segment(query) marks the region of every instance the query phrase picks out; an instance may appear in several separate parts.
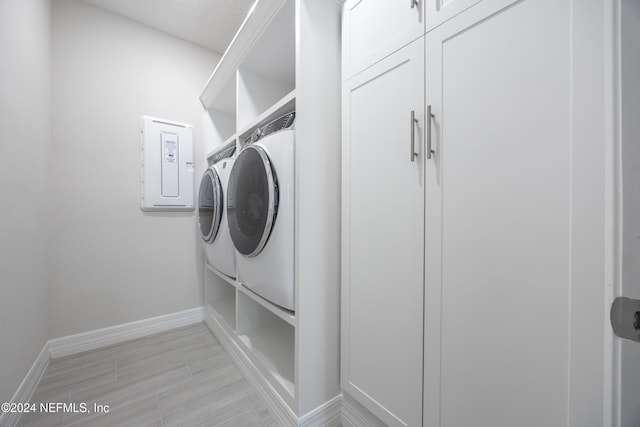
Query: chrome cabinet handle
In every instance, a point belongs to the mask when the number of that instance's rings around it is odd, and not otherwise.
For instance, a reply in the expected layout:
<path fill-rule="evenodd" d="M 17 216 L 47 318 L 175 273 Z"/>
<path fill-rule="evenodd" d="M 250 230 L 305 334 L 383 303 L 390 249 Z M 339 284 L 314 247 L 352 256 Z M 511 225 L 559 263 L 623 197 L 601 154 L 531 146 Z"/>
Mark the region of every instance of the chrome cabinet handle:
<path fill-rule="evenodd" d="M 412 110 L 411 113 L 410 117 L 411 121 L 410 125 L 411 127 L 411 135 L 410 154 L 410 158 L 411 162 L 414 162 L 416 157 L 419 155 L 415 151 L 415 125 L 418 121 L 415 117 L 415 110 Z"/>
<path fill-rule="evenodd" d="M 433 154 L 436 152 L 431 148 L 431 121 L 435 116 L 435 115 L 431 113 L 431 105 L 428 105 L 427 108 L 427 118 L 426 116 L 427 127 L 426 131 L 427 135 L 426 148 L 427 155 L 427 159 L 431 159 Z"/>
<path fill-rule="evenodd" d="M 417 6 L 419 6 L 419 0 L 410 0 L 411 9 L 412 8 L 413 8 Z"/>

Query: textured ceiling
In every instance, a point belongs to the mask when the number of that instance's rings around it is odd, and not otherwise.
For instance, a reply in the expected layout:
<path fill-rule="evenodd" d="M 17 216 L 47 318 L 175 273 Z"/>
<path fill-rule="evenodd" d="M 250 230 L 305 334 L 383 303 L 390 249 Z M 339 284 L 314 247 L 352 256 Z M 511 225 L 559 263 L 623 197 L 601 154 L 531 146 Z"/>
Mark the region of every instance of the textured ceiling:
<path fill-rule="evenodd" d="M 222 54 L 230 43 L 255 0 L 82 0 L 88 3 L 188 41 Z"/>

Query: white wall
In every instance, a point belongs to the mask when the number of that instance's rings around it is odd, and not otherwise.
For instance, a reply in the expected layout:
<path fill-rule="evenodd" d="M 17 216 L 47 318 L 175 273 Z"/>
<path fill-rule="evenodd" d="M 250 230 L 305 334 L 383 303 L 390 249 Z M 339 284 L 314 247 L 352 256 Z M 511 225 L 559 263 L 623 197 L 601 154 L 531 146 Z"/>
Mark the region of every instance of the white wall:
<path fill-rule="evenodd" d="M 2 135 L 0 142 L 0 185 L 2 189 L 0 221 L 0 403 L 10 400 L 47 340 L 48 306 L 48 217 L 50 209 L 47 205 L 48 157 L 51 141 L 51 25 L 49 0 L 0 0 L 0 128 Z"/>
<path fill-rule="evenodd" d="M 203 112 L 198 96 L 219 58 L 217 54 L 76 0 L 55 0 L 53 4 L 53 143 L 51 161 L 51 186 L 52 202 L 48 212 L 52 221 L 51 319 L 50 334 L 53 338 L 174 312 L 202 305 L 202 254 L 195 213 L 145 213 L 140 210 L 139 117 L 144 114 L 193 124 L 196 162 L 195 189 L 203 169 Z"/>

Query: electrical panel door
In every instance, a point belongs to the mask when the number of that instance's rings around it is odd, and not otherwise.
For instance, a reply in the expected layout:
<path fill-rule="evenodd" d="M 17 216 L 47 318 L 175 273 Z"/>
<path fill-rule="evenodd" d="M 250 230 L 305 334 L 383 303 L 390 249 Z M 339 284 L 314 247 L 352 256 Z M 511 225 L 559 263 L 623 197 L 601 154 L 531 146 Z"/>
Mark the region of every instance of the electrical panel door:
<path fill-rule="evenodd" d="M 162 211 L 193 210 L 194 182 L 194 168 L 193 155 L 192 126 L 187 124 L 146 116 L 142 116 L 140 133 L 141 147 L 141 166 L 142 170 L 141 179 L 142 188 L 141 193 L 141 208 L 146 211 Z"/>

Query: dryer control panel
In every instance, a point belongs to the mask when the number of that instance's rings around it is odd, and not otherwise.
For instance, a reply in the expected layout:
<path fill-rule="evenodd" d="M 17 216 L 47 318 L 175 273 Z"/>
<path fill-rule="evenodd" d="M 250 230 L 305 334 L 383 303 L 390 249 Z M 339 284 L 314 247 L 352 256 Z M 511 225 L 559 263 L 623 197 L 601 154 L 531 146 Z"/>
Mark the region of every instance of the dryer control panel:
<path fill-rule="evenodd" d="M 244 145 L 257 141 L 263 137 L 270 134 L 281 130 L 290 128 L 293 124 L 295 120 L 295 112 L 291 112 L 272 121 L 267 123 L 262 126 L 256 127 L 249 137 L 244 140 Z"/>

